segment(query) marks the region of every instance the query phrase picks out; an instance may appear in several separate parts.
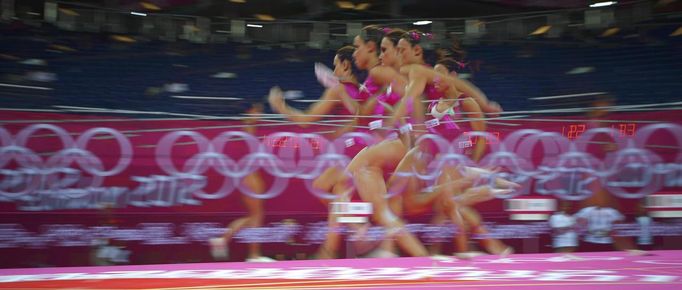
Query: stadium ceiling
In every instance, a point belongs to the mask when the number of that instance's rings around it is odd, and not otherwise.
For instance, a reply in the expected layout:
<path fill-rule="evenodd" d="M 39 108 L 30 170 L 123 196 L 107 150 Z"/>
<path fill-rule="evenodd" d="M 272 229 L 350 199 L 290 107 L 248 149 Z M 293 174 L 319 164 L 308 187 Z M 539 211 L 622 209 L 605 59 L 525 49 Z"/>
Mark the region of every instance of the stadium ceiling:
<path fill-rule="evenodd" d="M 260 14 L 270 15 L 277 19 L 324 21 L 337 20 L 405 19 L 428 18 L 457 18 L 542 11 L 547 10 L 570 8 L 582 8 L 595 1 L 583 0 L 458 0 L 351 0 L 342 1 L 320 0 L 87 0 L 53 1 L 47 1 L 97 8 L 132 10 L 144 10 L 150 7 L 160 8 L 151 12 L 210 17 L 222 17 L 248 19 Z M 17 0 L 16 6 L 34 7 L 38 11 L 47 0 Z"/>
<path fill-rule="evenodd" d="M 403 0 L 197 0 L 2 0 L 2 19 L 6 21 L 15 19 L 37 27 L 45 23 L 52 24 L 61 29 L 71 31 L 103 32 L 144 36 L 148 38 L 168 41 L 185 40 L 200 43 L 236 41 L 246 43 L 304 44 L 316 48 L 335 47 L 349 41 L 349 36 L 357 34 L 363 25 L 376 24 L 411 29 L 418 25 L 429 25 L 419 29 L 439 35 L 449 35 L 471 43 L 481 39 L 487 40 L 538 39 L 546 38 L 558 40 L 566 37 L 582 41 L 616 35 L 620 36 L 645 35 L 659 26 L 664 26 L 661 36 L 676 35 L 669 30 L 677 28 L 682 17 L 681 0 L 623 0 L 610 7 L 589 8 L 590 4 L 601 0 Z"/>
<path fill-rule="evenodd" d="M 313 0 L 287 0 L 279 1 L 257 0 L 247 0 L 243 3 L 232 2 L 227 0 L 213 1 L 187 0 L 186 2 L 195 2 L 200 5 L 181 5 L 168 8 L 171 12 L 181 14 L 192 14 L 204 16 L 224 16 L 238 18 L 247 18 L 257 14 L 267 14 L 279 19 L 314 20 L 322 21 L 333 20 L 354 20 L 416 18 L 446 18 L 467 17 L 483 15 L 516 13 L 542 10 L 556 8 L 566 8 L 566 6 L 557 7 L 549 5 L 541 6 L 528 5 L 524 3 L 537 2 L 543 2 L 550 4 L 565 1 L 512 1 L 508 0 L 488 1 L 398 0 L 359 0 L 345 1 Z M 571 0 L 566 2 L 584 2 Z"/>

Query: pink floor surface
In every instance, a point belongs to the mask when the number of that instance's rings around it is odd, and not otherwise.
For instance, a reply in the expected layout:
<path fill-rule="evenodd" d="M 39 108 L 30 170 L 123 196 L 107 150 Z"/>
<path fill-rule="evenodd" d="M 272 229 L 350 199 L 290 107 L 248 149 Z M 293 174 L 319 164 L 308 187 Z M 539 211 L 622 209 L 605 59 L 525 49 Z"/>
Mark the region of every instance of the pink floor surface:
<path fill-rule="evenodd" d="M 0 288 L 7 289 L 225 289 L 498 289 L 511 287 L 522 289 L 682 289 L 682 251 L 652 251 L 649 255 L 634 256 L 624 252 L 595 252 L 574 254 L 578 258 L 569 258 L 556 254 L 521 254 L 504 257 L 486 255 L 467 260 L 459 260 L 452 257 L 431 258 L 353 259 L 289 261 L 269 263 L 217 263 L 88 267 L 14 269 L 0 269 Z"/>

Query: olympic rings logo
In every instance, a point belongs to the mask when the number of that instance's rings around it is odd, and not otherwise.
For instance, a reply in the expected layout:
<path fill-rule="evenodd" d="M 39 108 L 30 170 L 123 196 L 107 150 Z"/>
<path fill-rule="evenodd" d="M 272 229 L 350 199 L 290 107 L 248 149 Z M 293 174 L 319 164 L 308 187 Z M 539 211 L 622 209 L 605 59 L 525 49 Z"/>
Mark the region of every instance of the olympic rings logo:
<path fill-rule="evenodd" d="M 499 198 L 509 198 L 530 193 L 534 181 L 536 192 L 570 200 L 582 200 L 593 194 L 592 186 L 599 184 L 613 194 L 623 198 L 640 198 L 657 191 L 666 186 L 682 186 L 682 126 L 675 124 L 657 124 L 643 127 L 631 138 L 612 138 L 612 148 L 601 161 L 589 152 L 589 144 L 593 144 L 597 136 L 617 136 L 614 129 L 602 128 L 588 130 L 575 140 L 570 140 L 556 133 L 533 129 L 524 129 L 513 132 L 501 140 L 491 133 L 477 132 L 451 140 L 432 134 L 425 135 L 416 141 L 417 145 L 432 143 L 432 153 L 424 168 L 399 173 L 398 177 L 419 179 L 432 184 L 446 167 L 458 165 L 501 168 L 483 179 L 492 183 L 496 176 L 522 184 L 522 188 Z M 269 199 L 282 194 L 292 178 L 302 179 L 307 189 L 318 197 L 329 199 L 337 196 L 312 187 L 313 180 L 330 167 L 345 168 L 351 160 L 347 147 L 373 145 L 379 141 L 373 135 L 358 132 L 348 133 L 334 140 L 328 140 L 316 134 L 279 132 L 260 138 L 241 131 L 225 131 L 210 139 L 196 131 L 176 131 L 167 134 L 158 141 L 154 155 L 157 165 L 166 174 L 191 185 L 192 192 L 183 192 L 181 197 L 189 203 L 194 202 L 189 195 L 204 199 L 220 199 L 236 190 L 256 198 Z M 66 189 L 72 187 L 96 187 L 101 185 L 105 177 L 118 175 L 131 165 L 134 154 L 131 143 L 125 135 L 114 129 L 101 127 L 87 130 L 74 139 L 69 132 L 55 125 L 37 124 L 24 128 L 14 136 L 0 127 L 0 200 L 8 201 L 37 198 L 29 193 L 47 189 Z M 111 136 L 119 146 L 120 156 L 115 164 L 107 170 L 101 155 L 90 152 L 87 148 L 96 135 Z M 59 140 L 61 149 L 44 158 L 29 147 L 29 139 L 35 138 L 38 131 L 48 131 Z M 479 163 L 473 162 L 465 153 L 461 143 L 472 136 L 491 139 L 489 151 Z M 270 187 L 260 194 L 255 192 L 241 181 L 259 170 L 273 176 Z M 663 135 L 676 143 L 676 152 L 661 156 L 654 152 L 655 144 L 650 144 L 654 137 Z M 184 159 L 174 150 L 181 138 L 190 138 L 197 149 Z M 222 177 L 220 186 L 212 192 L 205 192 L 205 176 L 211 168 Z M 284 139 L 299 140 L 295 146 L 271 146 Z M 78 184 L 83 171 L 93 176 L 88 185 Z M 245 154 L 228 154 L 236 148 L 247 149 Z M 139 178 L 134 180 L 142 183 L 151 181 Z M 400 190 L 393 190 L 390 195 L 400 194 Z M 23 185 L 23 190 L 9 190 Z"/>
<path fill-rule="evenodd" d="M 74 140 L 68 132 L 58 126 L 47 124 L 34 124 L 23 129 L 13 137 L 6 129 L 0 127 L 0 173 L 3 177 L 0 187 L 0 198 L 8 200 L 37 198 L 35 197 L 28 197 L 24 194 L 46 189 L 58 189 L 73 186 L 80 180 L 80 171 L 69 167 L 75 163 L 83 171 L 93 176 L 90 184 L 80 186 L 96 187 L 101 185 L 104 177 L 116 175 L 126 169 L 133 159 L 133 151 L 131 143 L 126 136 L 114 129 L 100 127 L 87 130 Z M 118 143 L 120 155 L 116 164 L 110 169 L 106 171 L 103 159 L 87 149 L 90 142 L 98 135 L 109 135 Z M 49 131 L 58 138 L 62 149 L 55 152 L 44 158 L 28 147 L 29 139 L 37 137 L 37 131 Z M 22 184 L 25 186 L 24 190 L 11 192 L 7 189 L 17 187 Z M 19 170 L 4 169 L 14 162 Z"/>
<path fill-rule="evenodd" d="M 658 191 L 664 186 L 675 186 L 682 185 L 682 176 L 679 171 L 682 166 L 682 126 L 675 124 L 657 124 L 644 127 L 632 138 L 611 138 L 616 150 L 607 154 L 604 161 L 599 160 L 587 151 L 587 147 L 597 135 L 618 136 L 618 132 L 610 128 L 598 128 L 587 131 L 576 140 L 572 141 L 556 133 L 532 129 L 524 129 L 513 132 L 500 143 L 494 135 L 484 132 L 473 132 L 492 141 L 489 153 L 475 166 L 503 168 L 486 178 L 493 185 L 496 176 L 522 184 L 522 188 L 499 198 L 507 198 L 530 193 L 530 181 L 536 179 L 536 193 L 553 195 L 566 200 L 581 200 L 589 197 L 594 191 L 592 187 L 598 182 L 611 193 L 622 198 L 640 198 Z M 469 137 L 461 136 L 450 143 L 444 151 L 447 141 L 436 135 L 424 135 L 417 143 L 427 140 L 432 140 L 443 154 L 429 163 L 425 173 L 414 170 L 413 175 L 421 179 L 428 180 L 436 179 L 444 167 L 460 165 L 471 166 L 474 162 L 463 154 L 461 143 Z M 649 149 L 648 142 L 656 131 L 666 132 L 676 143 L 676 152 L 673 163 L 664 164 L 662 158 Z M 533 162 L 538 155 L 542 156 L 538 162 Z"/>

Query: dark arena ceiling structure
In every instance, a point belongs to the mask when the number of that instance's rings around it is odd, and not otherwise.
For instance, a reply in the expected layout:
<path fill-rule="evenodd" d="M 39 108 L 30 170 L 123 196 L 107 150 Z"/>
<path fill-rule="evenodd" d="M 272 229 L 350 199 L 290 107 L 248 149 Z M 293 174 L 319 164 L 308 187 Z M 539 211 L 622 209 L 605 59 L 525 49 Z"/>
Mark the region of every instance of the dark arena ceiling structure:
<path fill-rule="evenodd" d="M 150 10 L 160 13 L 212 17 L 251 18 L 255 15 L 262 14 L 270 15 L 277 19 L 324 21 L 335 20 L 405 19 L 429 17 L 434 18 L 455 18 L 502 14 L 547 11 L 558 9 L 587 7 L 593 1 L 579 0 L 459 0 L 455 1 L 433 0 L 360 0 L 340 1 L 318 0 L 148 0 L 144 1 L 130 0 L 74 0 L 72 1 L 51 1 L 61 3 L 94 8 L 132 10 L 146 7 Z M 42 0 L 24 0 L 15 2 L 17 7 L 32 8 L 37 11 L 48 1 Z"/>

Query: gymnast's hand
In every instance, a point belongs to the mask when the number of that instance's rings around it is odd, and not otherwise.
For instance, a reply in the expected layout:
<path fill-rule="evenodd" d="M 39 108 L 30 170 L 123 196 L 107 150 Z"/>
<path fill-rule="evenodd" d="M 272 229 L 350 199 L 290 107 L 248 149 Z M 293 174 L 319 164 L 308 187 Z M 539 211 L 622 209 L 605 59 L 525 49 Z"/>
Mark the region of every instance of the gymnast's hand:
<path fill-rule="evenodd" d="M 269 93 L 268 100 L 268 101 L 270 105 L 273 110 L 279 113 L 284 113 L 286 109 L 286 104 L 284 100 L 283 94 L 280 88 L 278 87 L 272 87 Z"/>

